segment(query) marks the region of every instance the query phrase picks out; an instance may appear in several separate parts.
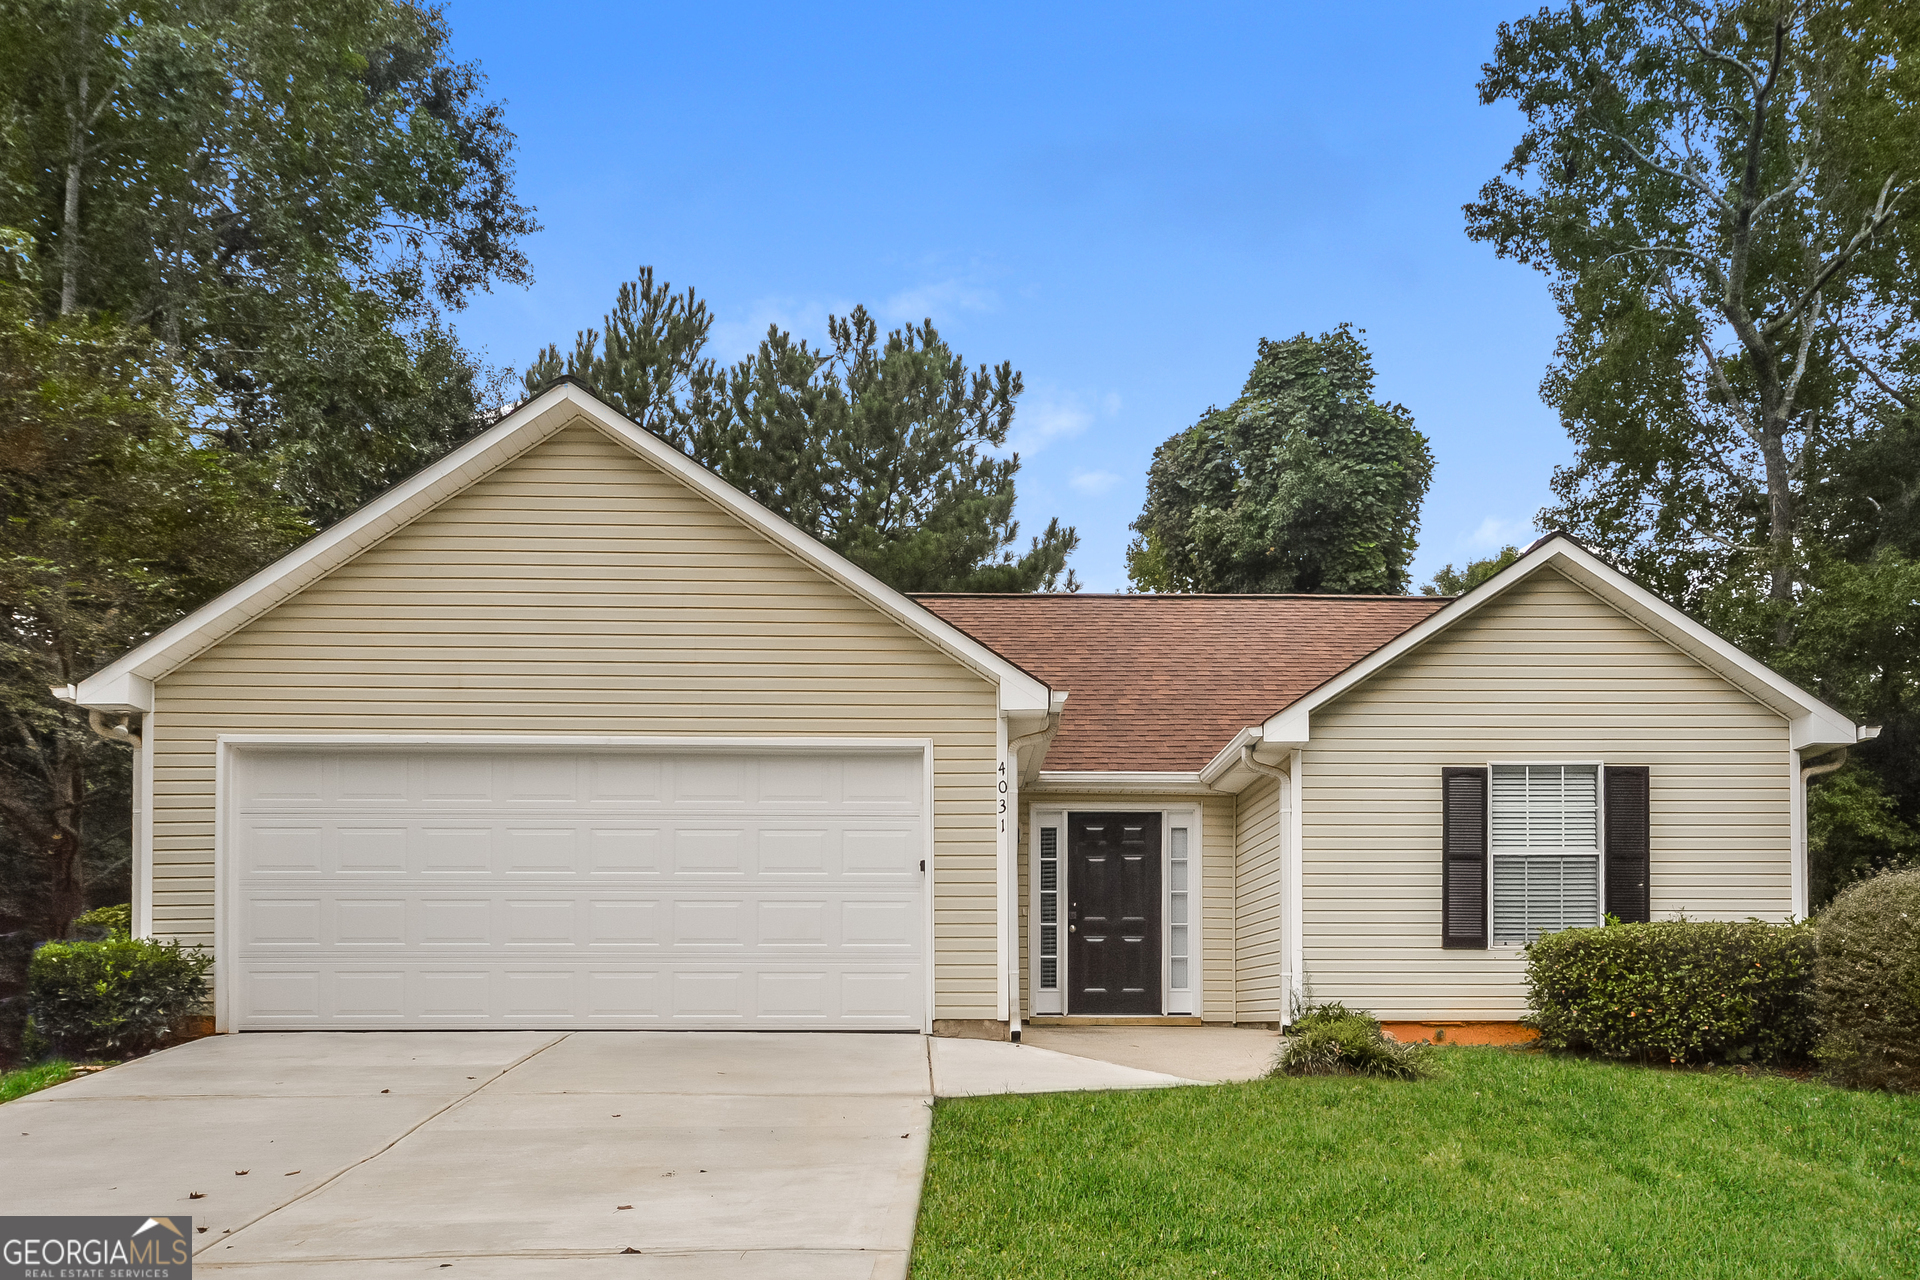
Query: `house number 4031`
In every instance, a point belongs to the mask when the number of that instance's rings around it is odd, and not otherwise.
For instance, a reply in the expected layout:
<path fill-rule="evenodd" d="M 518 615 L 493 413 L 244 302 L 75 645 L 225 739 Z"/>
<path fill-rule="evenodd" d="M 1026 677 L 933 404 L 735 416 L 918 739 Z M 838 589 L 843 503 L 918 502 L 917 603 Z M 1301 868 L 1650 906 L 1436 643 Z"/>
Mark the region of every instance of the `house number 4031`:
<path fill-rule="evenodd" d="M 1009 791 L 1007 762 L 1003 758 L 998 764 L 997 795 L 997 810 L 999 817 L 999 832 L 1004 835 L 1006 831 L 1007 796 Z"/>

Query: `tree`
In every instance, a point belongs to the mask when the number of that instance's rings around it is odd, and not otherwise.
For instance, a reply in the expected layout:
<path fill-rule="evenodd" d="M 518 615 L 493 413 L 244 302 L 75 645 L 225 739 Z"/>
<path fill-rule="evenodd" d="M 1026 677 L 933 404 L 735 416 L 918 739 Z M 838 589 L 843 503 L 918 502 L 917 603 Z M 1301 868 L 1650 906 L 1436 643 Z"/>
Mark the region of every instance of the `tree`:
<path fill-rule="evenodd" d="M 677 295 L 665 281 L 656 285 L 652 266 L 641 266 L 634 282 L 622 283 L 602 329 L 578 331 L 573 349 L 563 361 L 558 346 L 549 345 L 526 371 L 522 385 L 530 398 L 563 373 L 581 378 L 618 412 L 697 459 L 715 453 L 716 443 L 709 437 L 714 423 L 726 421 L 718 400 L 725 397 L 726 373 L 703 353 L 713 321 L 712 314 L 691 288 Z"/>
<path fill-rule="evenodd" d="M 87 713 L 49 698 L 48 689 L 76 682 L 311 532 L 275 489 L 271 468 L 220 447 L 206 428 L 218 401 L 172 367 L 145 334 L 110 320 L 74 315 L 43 322 L 30 318 L 24 289 L 0 284 L 0 614 L 0 816 L 9 864 L 0 891 L 11 900 L 7 914 L 29 921 L 40 937 L 58 938 L 86 907 L 91 841 L 88 818 L 101 816 L 100 795 L 125 803 L 125 761 L 90 727 Z"/>
<path fill-rule="evenodd" d="M 1433 579 L 1421 587 L 1421 593 L 1430 596 L 1456 596 L 1466 593 L 1494 576 L 1517 560 L 1522 552 L 1513 545 L 1506 545 L 1493 557 L 1468 561 L 1463 569 L 1456 570 L 1450 562 L 1435 573 Z"/>
<path fill-rule="evenodd" d="M 1374 401 L 1371 355 L 1349 324 L 1315 338 L 1302 334 L 1283 342 L 1263 341 L 1241 397 L 1225 410 L 1211 409 L 1193 426 L 1158 447 L 1149 471 L 1147 497 L 1127 559 L 1134 587 L 1150 591 L 1396 593 L 1406 590 L 1422 502 L 1432 477 L 1432 453 L 1404 406 Z"/>
<path fill-rule="evenodd" d="M 1483 100 L 1513 99 L 1529 122 L 1504 172 L 1466 209 L 1469 234 L 1547 273 L 1566 328 L 1543 388 L 1578 445 L 1574 464 L 1557 472 L 1543 524 L 1567 527 L 1732 639 L 1852 714 L 1887 725 L 1879 740 L 1856 748 L 1851 766 L 1818 782 L 1809 801 L 1816 889 L 1831 893 L 1855 869 L 1911 856 L 1920 797 L 1920 438 L 1913 429 L 1914 374 L 1920 371 L 1920 312 L 1913 286 L 1915 157 L 1920 149 L 1920 15 L 1913 5 L 1792 0 L 1649 0 L 1584 9 L 1574 4 L 1504 26 L 1481 86 Z"/>
<path fill-rule="evenodd" d="M 1752 577 L 1771 606 L 1777 643 L 1788 643 L 1795 590 L 1809 577 L 1801 549 L 1805 488 L 1821 449 L 1862 429 L 1853 399 L 1863 371 L 1851 356 L 1910 350 L 1920 323 L 1907 303 L 1915 222 L 1907 211 L 1920 132 L 1914 97 L 1920 22 L 1912 6 L 1771 0 L 1646 0 L 1584 8 L 1576 3 L 1503 26 L 1480 86 L 1483 101 L 1514 100 L 1528 123 L 1505 168 L 1466 209 L 1469 235 L 1547 273 L 1566 327 L 1542 393 L 1560 410 L 1579 452 L 1553 479 L 1557 502 L 1541 523 L 1573 530 L 1689 606 L 1727 577 Z"/>
<path fill-rule="evenodd" d="M 512 139 L 498 104 L 484 101 L 478 68 L 448 59 L 448 32 L 438 12 L 398 0 L 176 0 L 150 8 L 115 0 L 11 0 L 0 28 L 0 127 L 6 131 L 6 165 L 0 172 L 0 223 L 26 229 L 41 264 L 40 316 L 103 312 L 154 332 L 178 364 L 208 376 L 230 401 L 227 443 L 259 455 L 282 451 L 290 483 L 324 519 L 352 508 L 464 435 L 487 393 L 484 375 L 436 320 L 475 289 L 530 278 L 517 239 L 536 228 L 529 211 L 513 199 Z"/>
<path fill-rule="evenodd" d="M 773 326 L 754 354 L 724 370 L 703 354 L 712 316 L 691 289 L 679 294 L 643 267 L 636 281 L 623 285 L 601 329 L 582 330 L 564 361 L 557 346 L 546 347 L 524 376 L 530 395 L 564 372 L 580 378 L 605 401 L 757 501 L 899 590 L 913 592 L 1078 589 L 1066 562 L 1079 538 L 1055 518 L 1024 552 L 1016 552 L 1019 525 L 1012 517 L 1019 458 L 987 452 L 1005 445 L 1023 383 L 1009 363 L 970 370 L 929 321 L 881 335 L 865 308 L 829 320 L 829 347 L 817 350 Z"/>

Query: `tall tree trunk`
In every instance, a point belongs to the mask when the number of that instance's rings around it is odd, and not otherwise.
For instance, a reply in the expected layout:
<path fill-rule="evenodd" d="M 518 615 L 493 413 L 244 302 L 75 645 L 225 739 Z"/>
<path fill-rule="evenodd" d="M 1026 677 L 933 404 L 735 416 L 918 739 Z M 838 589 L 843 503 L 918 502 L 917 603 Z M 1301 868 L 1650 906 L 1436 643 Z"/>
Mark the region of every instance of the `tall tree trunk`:
<path fill-rule="evenodd" d="M 84 749 L 71 743 L 62 743 L 55 773 L 53 793 L 53 828 L 43 855 L 47 860 L 47 914 L 43 923 L 48 938 L 68 937 L 74 919 L 87 910 L 82 817 L 85 797 Z"/>
<path fill-rule="evenodd" d="M 84 61 L 78 74 L 77 99 L 69 108 L 69 144 L 62 228 L 62 284 L 60 312 L 63 316 L 76 310 L 80 267 L 80 202 L 82 167 L 85 151 L 88 114 L 89 77 Z"/>
<path fill-rule="evenodd" d="M 1775 626 L 1775 644 L 1783 649 L 1792 642 L 1794 628 L 1788 609 L 1794 601 L 1795 574 L 1794 567 L 1796 506 L 1782 425 L 1769 421 L 1764 428 L 1764 457 L 1769 509 L 1769 598 L 1783 607 Z"/>

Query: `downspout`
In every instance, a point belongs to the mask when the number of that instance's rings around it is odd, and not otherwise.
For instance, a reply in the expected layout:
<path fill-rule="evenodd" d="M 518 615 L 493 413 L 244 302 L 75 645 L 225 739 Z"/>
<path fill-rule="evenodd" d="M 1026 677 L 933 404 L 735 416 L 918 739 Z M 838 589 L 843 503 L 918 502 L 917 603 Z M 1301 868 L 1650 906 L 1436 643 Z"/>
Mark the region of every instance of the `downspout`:
<path fill-rule="evenodd" d="M 142 737 L 131 728 L 131 714 L 120 714 L 117 724 L 108 726 L 105 713 L 97 709 L 89 709 L 88 716 L 89 727 L 102 739 L 139 750 L 143 745 Z"/>
<path fill-rule="evenodd" d="M 1847 763 L 1850 748 L 1843 746 L 1838 749 L 1831 761 L 1802 767 L 1800 771 L 1801 784 L 1803 788 L 1812 780 L 1837 770 Z"/>
<path fill-rule="evenodd" d="M 1050 709 L 1045 724 L 1041 729 L 1008 740 L 1006 749 L 1011 762 L 1009 782 L 1009 811 L 1011 816 L 1009 869 L 1010 883 L 1007 899 L 1009 907 L 1003 926 L 1007 931 L 1009 966 L 1007 978 L 1010 1043 L 1021 1044 L 1021 1026 L 1020 1005 L 1024 988 L 1024 973 L 1020 951 L 1020 915 L 1023 903 L 1019 890 L 1019 863 L 1023 845 L 1021 837 L 1022 817 L 1019 800 L 1020 772 L 1019 748 L 1056 733 L 1063 715 L 1059 709 Z M 1064 701 L 1064 694 L 1056 694 L 1049 702 L 1057 704 Z"/>
<path fill-rule="evenodd" d="M 1795 911 L 1806 911 L 1811 892 L 1811 854 L 1808 817 L 1811 781 L 1836 771 L 1848 763 L 1850 747 L 1841 746 L 1823 758 L 1823 762 L 1809 765 L 1803 764 L 1800 769 L 1798 793 L 1793 797 L 1797 811 L 1795 836 L 1798 843 L 1796 870 L 1800 887 L 1796 891 Z M 1856 731 L 1860 742 L 1878 738 L 1880 725 L 1860 726 Z"/>
<path fill-rule="evenodd" d="M 143 746 L 141 735 L 132 728 L 132 713 L 118 713 L 118 724 L 108 725 L 105 713 L 98 709 L 88 707 L 88 724 L 92 731 L 102 739 L 138 750 Z M 71 684 L 64 686 L 51 686 L 48 692 L 57 700 L 71 704 L 76 703 L 77 693 L 76 686 Z"/>

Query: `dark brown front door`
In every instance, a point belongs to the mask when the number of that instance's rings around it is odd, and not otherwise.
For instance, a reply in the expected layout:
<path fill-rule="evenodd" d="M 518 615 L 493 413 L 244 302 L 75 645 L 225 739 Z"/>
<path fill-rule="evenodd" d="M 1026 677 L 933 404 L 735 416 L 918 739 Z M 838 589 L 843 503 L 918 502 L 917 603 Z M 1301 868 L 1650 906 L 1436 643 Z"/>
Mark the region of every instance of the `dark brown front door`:
<path fill-rule="evenodd" d="M 1161 885 L 1161 815 L 1154 813 L 1070 813 L 1067 876 L 1070 1014 L 1161 1014 L 1160 921 Z"/>

